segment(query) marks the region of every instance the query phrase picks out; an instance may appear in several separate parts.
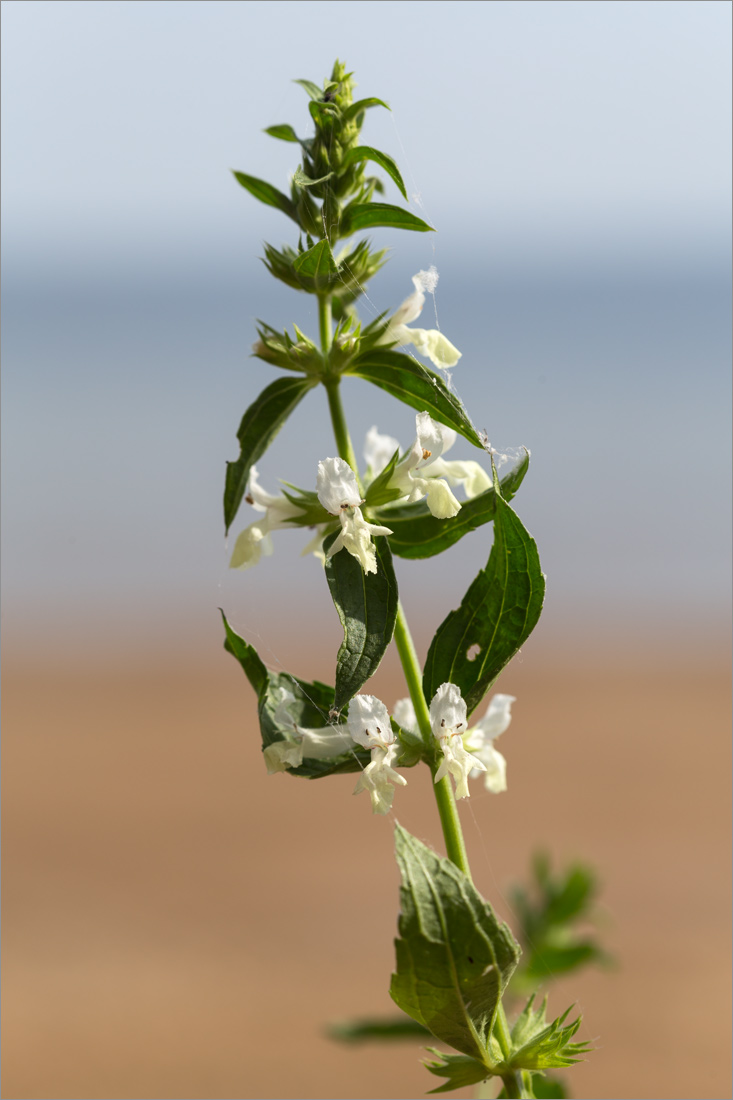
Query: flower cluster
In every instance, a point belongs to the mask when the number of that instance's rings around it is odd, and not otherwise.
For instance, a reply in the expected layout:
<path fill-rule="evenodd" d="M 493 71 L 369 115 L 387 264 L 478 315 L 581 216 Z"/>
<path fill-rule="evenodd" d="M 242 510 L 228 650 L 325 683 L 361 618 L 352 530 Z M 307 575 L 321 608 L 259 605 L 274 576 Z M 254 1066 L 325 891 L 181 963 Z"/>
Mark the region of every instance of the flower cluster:
<path fill-rule="evenodd" d="M 359 746 L 371 751 L 371 760 L 361 773 L 354 792 L 369 791 L 374 814 L 386 814 L 392 808 L 395 786 L 406 786 L 406 779 L 394 768 L 400 751 L 385 704 L 373 695 L 356 694 L 350 702 L 347 721 L 319 729 L 302 728 L 291 718 L 290 709 L 296 698 L 289 690 L 281 687 L 279 701 L 273 716 L 276 725 L 287 731 L 286 739 L 269 744 L 263 751 L 268 774 L 299 767 L 305 758 L 320 759 L 332 758 Z M 494 794 L 506 790 L 506 760 L 493 746 L 493 741 L 506 730 L 511 720 L 512 695 L 495 694 L 484 717 L 473 726 L 467 727 L 466 705 L 457 686 L 446 682 L 437 691 L 430 705 L 431 730 L 443 754 L 443 759 L 435 774 L 436 783 L 449 774 L 454 778 L 457 799 L 470 796 L 467 780 L 483 774 L 486 788 Z M 399 699 L 394 708 L 395 722 L 408 733 L 419 734 L 415 712 L 410 698 Z"/>
<path fill-rule="evenodd" d="M 494 747 L 493 743 L 509 726 L 511 719 L 511 705 L 515 700 L 514 696 L 498 693 L 494 695 L 484 716 L 473 726 L 467 726 L 466 705 L 457 686 L 446 682 L 438 689 L 430 705 L 430 718 L 433 735 L 437 739 L 444 758 L 435 776 L 435 783 L 450 773 L 454 778 L 457 798 L 469 797 L 467 779 L 483 774 L 486 789 L 496 794 L 507 789 L 506 778 L 506 760 Z M 411 732 L 417 732 L 417 721 L 413 705 L 408 697 L 398 701 L 394 709 L 395 720 L 402 728 Z"/>
<path fill-rule="evenodd" d="M 425 411 L 416 414 L 416 437 L 411 447 L 396 465 L 388 481 L 388 488 L 398 490 L 400 494 L 395 503 L 414 503 L 424 498 L 432 515 L 441 519 L 453 518 L 461 507 L 450 486 L 462 486 L 469 499 L 490 488 L 490 477 L 476 461 L 446 461 L 442 456 L 455 444 L 456 432 L 438 423 Z M 390 527 L 366 521 L 361 509 L 363 503 L 355 473 L 342 458 L 327 458 L 318 464 L 316 487 L 318 501 L 329 515 L 337 518 L 342 528 L 325 557 L 329 558 L 344 548 L 360 561 L 365 573 L 376 573 L 376 559 L 372 536 L 392 534 Z M 301 507 L 282 493 L 274 495 L 260 487 L 257 467 L 252 466 L 244 499 L 262 516 L 238 535 L 230 561 L 230 568 L 243 570 L 258 563 L 261 557 L 273 554 L 271 531 L 289 527 L 303 515 Z M 381 473 L 400 449 L 399 442 L 391 436 L 381 434 L 375 425 L 367 433 L 364 451 L 368 484 Z M 302 552 L 323 557 L 322 542 L 331 525 L 325 522 L 316 526 L 315 535 Z"/>

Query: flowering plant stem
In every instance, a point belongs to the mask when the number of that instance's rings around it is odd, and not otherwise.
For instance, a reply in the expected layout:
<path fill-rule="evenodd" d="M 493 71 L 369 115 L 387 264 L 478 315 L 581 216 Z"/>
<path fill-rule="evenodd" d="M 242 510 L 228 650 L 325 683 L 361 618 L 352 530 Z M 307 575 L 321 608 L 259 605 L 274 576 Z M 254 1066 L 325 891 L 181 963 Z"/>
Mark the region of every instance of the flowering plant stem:
<path fill-rule="evenodd" d="M 243 500 L 259 514 L 237 537 L 230 565 L 245 570 L 272 552 L 271 532 L 293 526 L 316 531 L 308 548 L 322 561 L 329 591 L 344 631 L 333 686 L 268 669 L 253 646 L 235 632 L 224 617 L 227 649 L 236 657 L 256 693 L 266 771 L 310 778 L 359 771 L 354 793 L 368 792 L 373 814 L 389 814 L 396 790 L 408 784 L 401 771 L 427 763 L 448 857 L 443 858 L 395 822 L 395 851 L 401 874 L 401 909 L 390 995 L 397 1006 L 423 1030 L 452 1049 L 425 1063 L 430 1073 L 447 1081 L 434 1091 L 445 1092 L 499 1076 L 505 1097 L 532 1098 L 545 1070 L 574 1064 L 589 1046 L 572 1042 L 581 1018 L 563 1027 L 568 1012 L 550 1023 L 532 995 L 510 1030 L 502 1002 L 521 957 L 520 945 L 473 885 L 456 800 L 469 797 L 468 779 L 483 775 L 487 791 L 506 791 L 506 761 L 492 744 L 510 724 L 512 696 L 496 692 L 482 718 L 470 717 L 535 626 L 541 612 L 545 585 L 536 544 L 509 503 L 529 466 L 528 450 L 500 481 L 497 469 L 509 456 L 498 454 L 475 428 L 448 381 L 396 347 L 409 345 L 441 371 L 456 365 L 462 354 L 439 330 L 412 327 L 439 278 L 434 266 L 413 276 L 413 293 L 394 311 L 363 325 L 353 304 L 387 256 L 353 235 L 378 226 L 429 233 L 433 228 L 410 211 L 373 197 L 385 193 L 382 181 L 366 173 L 368 164 L 381 167 L 407 202 L 405 183 L 393 157 L 359 141 L 366 110 L 388 105 L 373 96 L 353 102 L 353 77 L 339 61 L 322 89 L 309 80 L 297 80 L 307 94 L 315 134 L 301 139 L 288 123 L 268 127 L 270 137 L 300 145 L 303 163 L 292 177 L 289 196 L 266 181 L 235 171 L 236 181 L 259 201 L 278 209 L 299 226 L 298 247 L 264 245 L 269 273 L 290 287 L 317 297 L 318 344 L 293 325 L 296 339 L 261 322 L 253 354 L 288 373 L 268 385 L 244 413 L 238 430 L 239 458 L 227 464 L 224 498 L 225 528 L 228 532 Z M 422 559 L 441 553 L 470 532 L 490 522 L 495 526 L 488 562 L 435 633 L 422 669 L 399 596 L 393 558 Z M 338 454 L 318 461 L 315 492 L 291 485 L 275 496 L 260 484 L 256 464 L 307 392 L 324 385 Z M 341 376 L 365 380 L 414 410 L 416 439 L 408 450 L 373 426 L 367 436 L 361 477 L 341 398 Z M 360 690 L 377 670 L 393 637 L 410 695 L 396 702 L 392 718 L 383 701 Z M 490 475 L 477 461 L 446 461 L 443 456 L 459 436 L 492 459 Z M 551 904 L 560 896 L 543 875 L 540 883 Z M 337 241 L 353 242 L 334 254 Z M 463 504 L 452 492 L 461 486 Z"/>
<path fill-rule="evenodd" d="M 401 600 L 398 607 L 394 638 L 421 735 L 426 746 L 435 758 L 435 741 L 432 732 L 429 714 L 422 687 L 422 672 Z M 432 782 L 448 857 L 469 879 L 471 875 L 461 824 L 455 798 L 449 778 L 446 776 L 437 783 Z M 358 468 L 341 399 L 338 377 L 326 387 L 333 430 L 339 454 L 349 465 L 358 478 Z M 321 347 L 325 356 L 330 348 L 332 339 L 331 305 L 329 296 L 319 296 L 319 322 Z M 499 1002 L 495 1025 L 495 1033 L 503 1054 L 508 1059 L 511 1049 L 510 1032 L 503 1005 Z M 502 1077 L 507 1098 L 521 1097 L 520 1073 L 512 1072 Z M 431 768 L 433 779 L 439 763 L 436 759 Z"/>

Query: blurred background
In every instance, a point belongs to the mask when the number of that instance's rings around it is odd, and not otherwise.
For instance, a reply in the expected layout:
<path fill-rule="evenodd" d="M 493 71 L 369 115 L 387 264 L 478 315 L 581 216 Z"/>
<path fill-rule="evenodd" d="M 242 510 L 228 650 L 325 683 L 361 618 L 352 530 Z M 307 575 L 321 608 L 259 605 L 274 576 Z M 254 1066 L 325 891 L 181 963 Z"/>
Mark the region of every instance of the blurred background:
<path fill-rule="evenodd" d="M 286 188 L 296 149 L 261 132 L 286 120 L 308 135 L 307 96 L 291 79 L 323 80 L 339 56 L 355 71 L 359 95 L 385 98 L 393 110 L 368 112 L 363 138 L 399 161 L 415 211 L 437 228 L 436 234 L 373 233 L 392 258 L 359 306 L 365 320 L 396 307 L 411 290 L 410 276 L 434 263 L 441 279 L 420 323 L 439 326 L 464 354 L 452 378 L 475 423 L 499 449 L 528 445 L 533 461 L 515 506 L 537 540 L 548 581 L 547 607 L 536 633 L 500 683 L 519 698 L 504 746 L 511 790 L 499 799 L 477 794 L 463 813 L 478 886 L 512 922 L 507 890 L 537 847 L 595 864 L 604 883 L 607 943 L 620 960 L 614 973 L 588 972 L 552 996 L 556 1013 L 578 1000 L 599 1051 L 570 1078 L 576 1096 L 729 1096 L 730 196 L 730 6 L 716 1 L 390 3 L 6 0 L 2 7 L 4 833 L 4 1095 L 20 1097 L 385 1097 L 421 1095 L 429 1086 L 416 1049 L 340 1050 L 323 1037 L 324 1021 L 385 1011 L 398 894 L 389 825 L 350 797 L 351 776 L 314 784 L 263 775 L 252 695 L 239 669 L 223 652 L 218 606 L 267 661 L 307 678 L 331 679 L 341 630 L 319 569 L 297 532 L 277 533 L 275 555 L 248 573 L 229 573 L 221 510 L 224 462 L 236 456 L 240 414 L 275 373 L 250 355 L 256 320 L 317 330 L 311 299 L 272 281 L 259 260 L 263 241 L 296 243 L 285 217 L 251 199 L 230 176 L 236 168 Z M 398 579 L 420 653 L 489 554 L 485 528 L 434 561 L 401 564 Z M 280 478 L 313 488 L 317 460 L 335 452 L 320 393 L 308 396 L 258 467 L 271 492 Z M 415 415 L 356 380 L 344 392 L 355 444 L 372 424 L 410 444 Z M 426 778 L 415 774 L 395 809 L 405 827 L 440 847 Z M 389 701 L 404 693 L 389 657 L 373 688 Z"/>

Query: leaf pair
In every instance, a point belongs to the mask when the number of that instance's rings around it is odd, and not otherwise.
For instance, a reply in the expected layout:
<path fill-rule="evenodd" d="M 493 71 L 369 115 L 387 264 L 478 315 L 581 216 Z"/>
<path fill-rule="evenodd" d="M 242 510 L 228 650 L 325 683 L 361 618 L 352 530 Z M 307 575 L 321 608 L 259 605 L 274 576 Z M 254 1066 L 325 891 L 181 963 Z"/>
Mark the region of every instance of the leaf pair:
<path fill-rule="evenodd" d="M 461 403 L 436 374 L 405 355 L 384 349 L 372 349 L 363 359 L 358 356 L 347 366 L 345 374 L 364 378 L 419 411 L 428 411 L 433 418 L 458 432 L 476 446 L 482 448 L 482 442 L 469 421 Z M 268 386 L 245 412 L 237 434 L 240 445 L 240 456 L 236 461 L 227 463 L 224 503 L 225 526 L 228 531 L 235 517 L 243 497 L 251 468 L 266 450 L 286 420 L 309 389 L 320 380 L 312 374 L 304 378 L 279 379 Z"/>

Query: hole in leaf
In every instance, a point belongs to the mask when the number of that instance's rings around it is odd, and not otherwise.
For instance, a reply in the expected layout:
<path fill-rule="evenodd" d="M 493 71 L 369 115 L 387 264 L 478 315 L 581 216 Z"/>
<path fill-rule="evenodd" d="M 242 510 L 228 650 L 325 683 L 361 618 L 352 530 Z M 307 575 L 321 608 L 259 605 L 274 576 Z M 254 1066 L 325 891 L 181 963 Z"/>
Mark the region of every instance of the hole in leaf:
<path fill-rule="evenodd" d="M 467 660 L 473 661 L 477 658 L 481 651 L 481 647 L 477 644 L 474 644 L 467 650 L 466 655 Z"/>
<path fill-rule="evenodd" d="M 473 964 L 474 961 L 472 957 L 468 956 L 467 956 L 469 963 Z"/>

